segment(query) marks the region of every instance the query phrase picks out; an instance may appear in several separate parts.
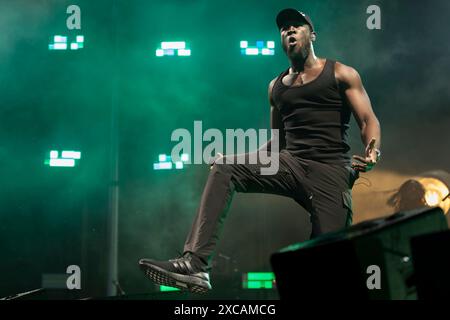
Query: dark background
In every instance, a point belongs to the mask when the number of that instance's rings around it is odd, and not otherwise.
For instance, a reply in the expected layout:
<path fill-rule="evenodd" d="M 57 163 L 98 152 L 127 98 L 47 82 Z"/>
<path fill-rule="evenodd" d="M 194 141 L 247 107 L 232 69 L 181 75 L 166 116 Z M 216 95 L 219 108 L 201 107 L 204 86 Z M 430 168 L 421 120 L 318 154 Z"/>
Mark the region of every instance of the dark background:
<path fill-rule="evenodd" d="M 140 257 L 173 258 L 181 248 L 194 216 L 209 169 L 207 165 L 190 165 L 183 170 L 155 171 L 151 168 L 160 153 L 171 153 L 170 134 L 176 128 L 192 129 L 194 120 L 202 120 L 204 131 L 208 128 L 269 128 L 268 83 L 289 65 L 279 43 L 279 35 L 274 21 L 277 12 L 286 7 L 295 7 L 309 13 L 319 34 L 314 47 L 318 56 L 337 60 L 358 69 L 382 127 L 383 160 L 376 169 L 407 176 L 433 169 L 449 169 L 448 129 L 450 122 L 448 81 L 450 68 L 449 17 L 450 2 L 446 1 L 302 1 L 300 9 L 298 1 L 154 1 L 134 0 L 96 1 L 2 1 L 0 5 L 0 240 L 0 296 L 40 288 L 43 273 L 64 273 L 69 264 L 81 265 L 83 296 L 100 296 L 106 294 L 108 193 L 111 159 L 111 111 L 114 104 L 118 109 L 119 183 L 119 282 L 127 294 L 156 290 L 140 273 L 136 263 Z M 270 270 L 268 255 L 283 246 L 307 239 L 310 229 L 306 212 L 290 199 L 275 196 L 236 194 L 218 251 L 216 273 L 225 273 L 234 268 L 240 272 Z M 80 150 L 83 156 L 76 168 L 50 168 L 43 163 L 51 149 Z M 274 40 L 276 55 L 251 57 L 240 55 L 239 40 Z M 188 41 L 193 55 L 185 58 L 154 57 L 160 41 Z M 71 36 L 85 35 L 85 48 L 77 51 L 48 51 L 48 45 L 55 34 Z M 66 30 L 66 7 L 75 3 L 81 7 L 81 30 Z M 373 3 L 381 7 L 381 30 L 366 29 L 366 8 Z M 354 154 L 363 151 L 357 126 L 353 119 L 350 140 Z"/>

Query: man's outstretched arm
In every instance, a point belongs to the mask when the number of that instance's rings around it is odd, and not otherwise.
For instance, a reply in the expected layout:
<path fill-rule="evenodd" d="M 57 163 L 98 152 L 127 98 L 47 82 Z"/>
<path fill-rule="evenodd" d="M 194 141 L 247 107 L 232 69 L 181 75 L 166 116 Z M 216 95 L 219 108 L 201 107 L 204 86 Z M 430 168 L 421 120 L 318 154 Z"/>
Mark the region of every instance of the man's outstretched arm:
<path fill-rule="evenodd" d="M 343 92 L 361 131 L 361 138 L 366 148 L 364 157 L 356 155 L 352 157 L 360 162 L 353 162 L 352 166 L 359 171 L 369 171 L 377 162 L 380 154 L 381 138 L 381 131 L 379 122 L 372 108 L 369 97 L 362 83 L 362 81 L 357 71 L 353 68 L 336 62 L 336 77 L 340 88 Z"/>

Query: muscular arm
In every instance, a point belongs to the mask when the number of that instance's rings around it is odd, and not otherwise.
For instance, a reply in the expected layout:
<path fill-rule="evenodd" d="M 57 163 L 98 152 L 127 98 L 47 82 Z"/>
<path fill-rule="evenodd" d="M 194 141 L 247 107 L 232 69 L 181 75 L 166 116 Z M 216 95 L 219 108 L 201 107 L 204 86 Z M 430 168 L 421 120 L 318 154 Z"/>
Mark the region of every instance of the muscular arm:
<path fill-rule="evenodd" d="M 262 146 L 259 148 L 259 152 L 265 150 L 270 151 L 271 149 L 272 140 L 278 138 L 279 140 L 279 150 L 285 148 L 285 137 L 284 126 L 278 109 L 273 101 L 272 96 L 272 91 L 276 78 L 270 82 L 268 89 L 268 96 L 270 108 L 270 123 L 271 129 L 278 129 L 278 136 L 272 136 L 272 138 Z"/>
<path fill-rule="evenodd" d="M 336 68 L 335 72 L 338 83 L 341 90 L 344 94 L 347 101 L 357 122 L 361 132 L 361 138 L 366 148 L 366 157 L 374 157 L 376 163 L 376 157 L 370 154 L 367 154 L 369 145 L 372 139 L 375 139 L 374 149 L 379 149 L 381 145 L 381 131 L 379 122 L 372 108 L 370 100 L 357 71 L 353 68 L 340 63 L 336 63 Z"/>

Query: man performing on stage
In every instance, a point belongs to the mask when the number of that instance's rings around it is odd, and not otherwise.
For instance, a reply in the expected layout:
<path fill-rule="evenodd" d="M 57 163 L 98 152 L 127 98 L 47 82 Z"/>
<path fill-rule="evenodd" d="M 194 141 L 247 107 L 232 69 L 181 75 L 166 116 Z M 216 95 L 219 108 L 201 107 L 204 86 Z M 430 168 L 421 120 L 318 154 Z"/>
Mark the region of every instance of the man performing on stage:
<path fill-rule="evenodd" d="M 311 19 L 305 14 L 294 9 L 284 9 L 277 16 L 276 21 L 281 37 L 281 42 L 291 66 L 270 82 L 268 91 L 271 108 L 271 128 L 279 130 L 279 171 L 273 175 L 261 175 L 262 165 L 219 162 L 213 164 L 203 193 L 198 211 L 185 244 L 182 256 L 168 261 L 160 261 L 145 259 L 139 261 L 140 268 L 150 279 L 158 284 L 187 289 L 193 292 L 205 292 L 210 289 L 209 274 L 211 260 L 234 192 L 261 193 L 277 194 L 293 198 L 310 213 L 313 237 L 349 226 L 352 222 L 351 189 L 360 172 L 366 172 L 374 167 L 380 156 L 380 127 L 358 73 L 355 69 L 338 62 L 315 56 L 313 44 L 317 36 Z M 350 148 L 346 137 L 352 112 L 360 128 L 362 140 L 365 146 L 365 156 L 352 156 L 356 161 L 352 162 L 348 153 Z M 271 145 L 270 140 L 263 148 L 270 151 Z"/>

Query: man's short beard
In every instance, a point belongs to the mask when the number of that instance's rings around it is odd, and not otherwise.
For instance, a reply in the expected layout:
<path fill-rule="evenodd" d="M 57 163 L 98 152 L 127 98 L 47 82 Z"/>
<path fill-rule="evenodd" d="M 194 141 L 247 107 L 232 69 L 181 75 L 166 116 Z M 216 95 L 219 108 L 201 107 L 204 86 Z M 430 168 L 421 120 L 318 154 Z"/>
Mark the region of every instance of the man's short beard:
<path fill-rule="evenodd" d="M 311 49 L 310 42 L 308 45 L 301 47 L 298 53 L 293 53 L 295 52 L 287 53 L 289 52 L 285 50 L 290 59 L 297 59 L 306 60 L 309 55 L 311 51 Z"/>

